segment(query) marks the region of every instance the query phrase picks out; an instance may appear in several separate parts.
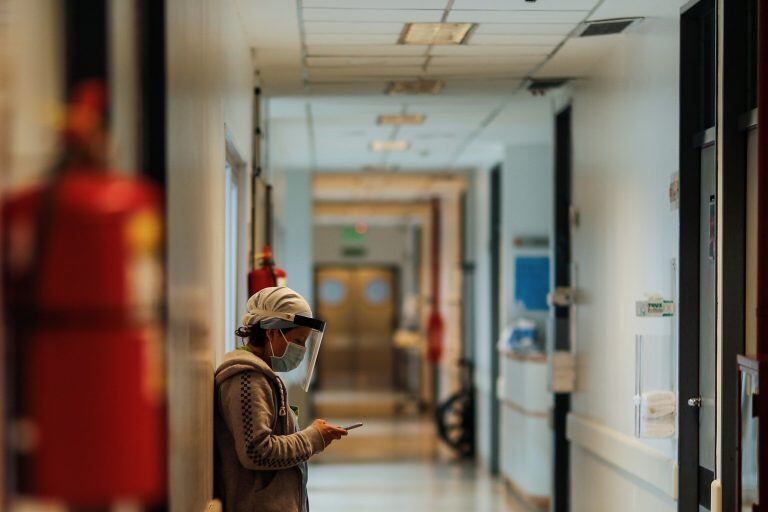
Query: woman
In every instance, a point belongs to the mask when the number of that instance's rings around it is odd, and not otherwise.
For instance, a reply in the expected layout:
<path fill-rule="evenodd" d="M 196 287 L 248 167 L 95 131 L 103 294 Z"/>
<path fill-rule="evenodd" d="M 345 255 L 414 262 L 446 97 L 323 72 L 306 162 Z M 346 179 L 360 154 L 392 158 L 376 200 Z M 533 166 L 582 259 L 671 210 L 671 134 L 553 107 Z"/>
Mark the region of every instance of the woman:
<path fill-rule="evenodd" d="M 313 318 L 309 305 L 301 295 L 286 287 L 269 287 L 261 290 L 249 299 L 242 326 L 235 334 L 248 340 L 245 346 L 227 354 L 215 374 L 215 409 L 216 477 L 217 495 L 222 499 L 225 512 L 306 512 L 308 508 L 307 491 L 307 460 L 347 433 L 344 429 L 327 424 L 324 420 L 317 419 L 306 429 L 298 430 L 296 414 L 289 405 L 285 386 L 275 372 L 291 371 L 300 365 L 306 352 L 310 352 L 302 384 L 308 387 L 324 326 L 323 322 Z"/>

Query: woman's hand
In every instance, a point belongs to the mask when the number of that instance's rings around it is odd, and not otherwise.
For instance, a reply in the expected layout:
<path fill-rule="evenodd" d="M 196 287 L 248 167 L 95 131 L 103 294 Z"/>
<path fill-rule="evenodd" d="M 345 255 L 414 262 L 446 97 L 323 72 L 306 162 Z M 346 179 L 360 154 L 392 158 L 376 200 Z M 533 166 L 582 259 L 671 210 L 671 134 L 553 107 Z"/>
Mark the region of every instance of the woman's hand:
<path fill-rule="evenodd" d="M 344 429 L 337 426 L 329 425 L 324 419 L 315 419 L 311 425 L 319 431 L 324 441 L 326 448 L 332 441 L 340 439 L 342 436 L 346 436 L 349 433 Z"/>

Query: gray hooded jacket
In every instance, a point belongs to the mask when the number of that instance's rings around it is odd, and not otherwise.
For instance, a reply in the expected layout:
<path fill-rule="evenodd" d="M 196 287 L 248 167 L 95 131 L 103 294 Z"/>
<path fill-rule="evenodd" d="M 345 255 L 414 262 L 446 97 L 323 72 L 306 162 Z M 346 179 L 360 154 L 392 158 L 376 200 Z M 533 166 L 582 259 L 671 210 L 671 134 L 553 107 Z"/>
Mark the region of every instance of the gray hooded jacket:
<path fill-rule="evenodd" d="M 215 466 L 216 492 L 223 502 L 225 512 L 308 512 L 306 460 L 324 449 L 324 442 L 319 431 L 311 426 L 299 432 L 295 416 L 288 404 L 284 385 L 264 360 L 245 350 L 236 350 L 227 354 L 215 374 Z"/>

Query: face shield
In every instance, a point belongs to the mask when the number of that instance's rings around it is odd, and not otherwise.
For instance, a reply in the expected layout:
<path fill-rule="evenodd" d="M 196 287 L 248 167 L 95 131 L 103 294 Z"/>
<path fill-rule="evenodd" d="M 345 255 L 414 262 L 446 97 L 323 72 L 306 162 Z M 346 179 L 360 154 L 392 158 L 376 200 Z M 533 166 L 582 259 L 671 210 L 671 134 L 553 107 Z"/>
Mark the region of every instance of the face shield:
<path fill-rule="evenodd" d="M 277 329 L 288 330 L 297 328 L 306 333 L 306 338 L 304 339 L 305 355 L 301 365 L 295 370 L 289 373 L 297 376 L 300 385 L 304 391 L 308 391 L 313 375 L 325 328 L 325 322 L 318 319 L 300 315 L 274 311 L 256 310 L 252 313 L 266 318 L 259 323 L 263 329 Z"/>

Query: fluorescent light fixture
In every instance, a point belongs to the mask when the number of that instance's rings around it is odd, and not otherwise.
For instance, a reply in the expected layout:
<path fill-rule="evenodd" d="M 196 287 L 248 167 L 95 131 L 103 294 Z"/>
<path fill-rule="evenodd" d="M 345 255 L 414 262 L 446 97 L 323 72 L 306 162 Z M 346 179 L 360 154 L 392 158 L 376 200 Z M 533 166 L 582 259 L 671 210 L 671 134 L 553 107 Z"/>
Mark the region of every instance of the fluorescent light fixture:
<path fill-rule="evenodd" d="M 385 91 L 386 93 L 391 95 L 398 94 L 437 94 L 441 92 L 445 85 L 445 82 L 441 80 L 423 79 L 418 79 L 416 80 L 400 80 L 389 82 Z"/>
<path fill-rule="evenodd" d="M 382 125 L 420 125 L 424 123 L 426 116 L 423 114 L 382 114 L 378 116 L 377 124 Z"/>
<path fill-rule="evenodd" d="M 465 44 L 471 31 L 477 25 L 473 23 L 407 23 L 404 28 L 397 44 L 427 45 L 454 45 Z"/>
<path fill-rule="evenodd" d="M 370 147 L 371 150 L 377 152 L 399 152 L 407 150 L 410 146 L 410 142 L 405 140 L 379 140 L 371 142 Z"/>

